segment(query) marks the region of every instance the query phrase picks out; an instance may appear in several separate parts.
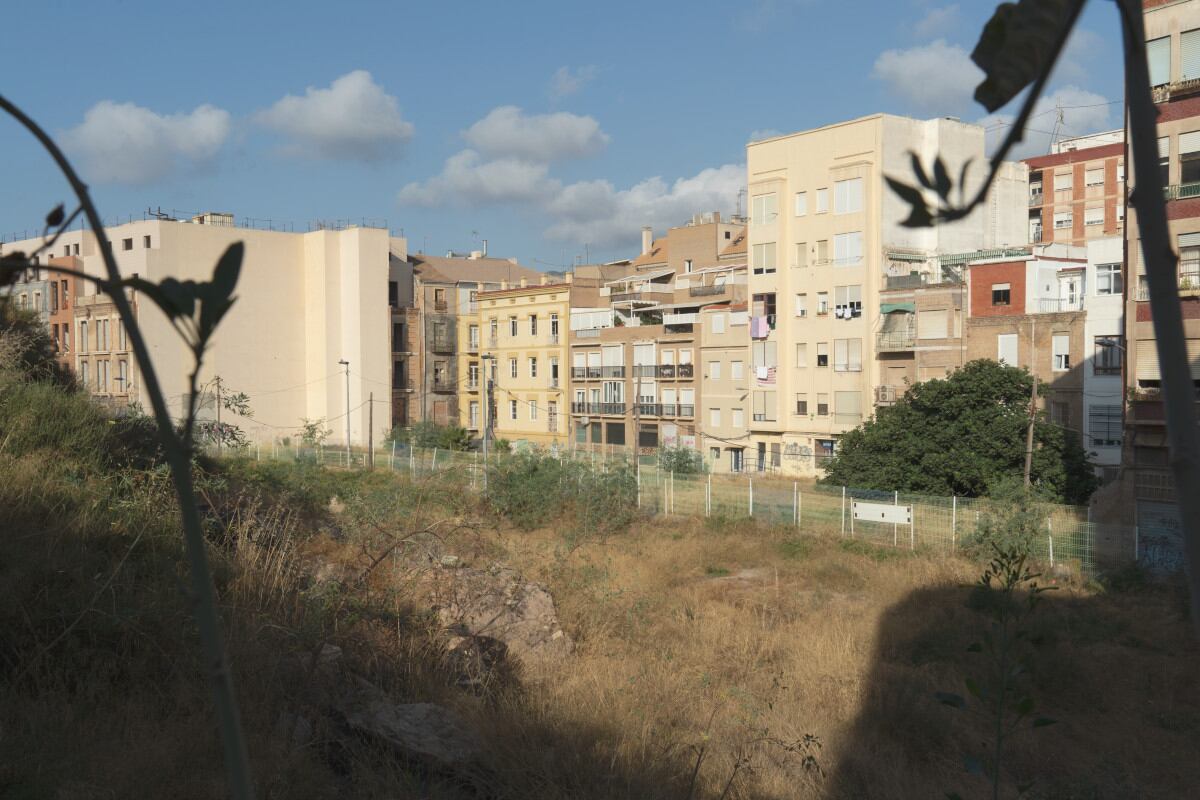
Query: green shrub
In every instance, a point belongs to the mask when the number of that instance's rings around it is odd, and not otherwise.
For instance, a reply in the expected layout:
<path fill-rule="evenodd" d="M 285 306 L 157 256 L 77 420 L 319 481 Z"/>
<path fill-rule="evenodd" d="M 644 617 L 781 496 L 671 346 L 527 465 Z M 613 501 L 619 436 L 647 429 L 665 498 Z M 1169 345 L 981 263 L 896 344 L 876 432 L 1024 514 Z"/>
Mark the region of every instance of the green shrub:
<path fill-rule="evenodd" d="M 433 422 L 421 421 L 408 428 L 395 427 L 388 432 L 386 440 L 414 447 L 430 449 L 434 448 L 461 451 L 469 450 L 471 446 L 471 437 L 469 431 L 457 425 L 440 425 Z"/>
<path fill-rule="evenodd" d="M 627 464 L 615 464 L 592 466 L 586 463 L 560 459 L 535 450 L 529 450 L 501 459 L 488 467 L 488 501 L 494 510 L 516 526 L 527 530 L 539 527 L 561 518 L 573 518 L 576 536 L 609 532 L 628 525 L 636 512 L 637 496 L 636 472 Z"/>
<path fill-rule="evenodd" d="M 658 459 L 659 469 L 665 472 L 672 472 L 677 475 L 703 474 L 706 470 L 703 457 L 700 452 L 692 448 L 680 446 L 659 448 Z"/>

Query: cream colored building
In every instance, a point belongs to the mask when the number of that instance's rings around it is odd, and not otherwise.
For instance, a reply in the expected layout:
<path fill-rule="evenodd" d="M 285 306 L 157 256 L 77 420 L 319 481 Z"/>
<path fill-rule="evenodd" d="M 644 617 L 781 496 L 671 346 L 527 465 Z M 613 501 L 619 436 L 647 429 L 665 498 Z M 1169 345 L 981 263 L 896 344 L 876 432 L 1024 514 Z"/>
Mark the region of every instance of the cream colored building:
<path fill-rule="evenodd" d="M 476 294 L 477 313 L 460 315 L 459 331 L 467 337 L 466 350 L 470 353 L 472 330 L 477 330 L 479 359 L 469 356 L 462 359 L 465 369 L 459 373 L 459 382 L 468 389 L 460 403 L 460 424 L 481 437 L 487 424 L 487 376 L 493 380 L 492 397 L 494 416 L 491 428 L 492 437 L 506 439 L 515 445 L 564 446 L 567 442 L 567 326 L 570 318 L 571 278 L 562 283 L 531 284 L 523 278 L 519 286 Z"/>
<path fill-rule="evenodd" d="M 746 453 L 749 447 L 749 339 L 747 305 L 742 302 L 709 306 L 700 310 L 700 336 L 699 367 L 701 378 L 701 406 L 697 411 L 703 436 L 700 446 L 711 469 L 716 472 L 742 472 L 748 463 Z"/>
<path fill-rule="evenodd" d="M 916 185 L 909 162 L 914 152 L 929 169 L 939 154 L 955 177 L 969 158 L 974 166 L 967 170 L 967 196 L 980 185 L 986 170 L 983 128 L 948 119 L 923 121 L 887 115 L 876 115 L 749 144 L 747 152 L 751 223 L 749 227 L 750 384 L 748 468 L 801 474 L 815 472 L 836 447 L 837 438 L 873 414 L 874 388 L 883 384 L 874 338 L 881 325 L 880 291 L 889 275 L 910 274 L 915 263 L 927 263 L 932 255 L 1025 244 L 1028 230 L 1024 203 L 988 202 L 958 223 L 928 228 L 908 228 L 901 225 L 910 208 L 885 185 L 885 175 Z M 1025 197 L 1027 173 L 1022 164 L 1005 165 L 995 190 L 996 195 Z"/>
<path fill-rule="evenodd" d="M 210 280 L 216 262 L 231 242 L 244 242 L 245 254 L 234 305 L 217 330 L 199 376 L 202 384 L 219 375 L 228 391 L 247 393 L 255 416 L 232 420 L 253 440 L 266 442 L 295 436 L 302 419 L 327 419 L 332 443 L 344 442 L 347 386 L 340 360 L 349 360 L 350 438 L 358 446 L 367 438 L 369 396 L 374 395 L 374 436 L 378 443 L 389 425 L 391 393 L 390 316 L 387 299 L 391 267 L 407 259 L 407 242 L 380 228 L 353 227 L 298 233 L 261 230 L 237 226 L 231 214 L 205 214 L 189 220 L 153 219 L 116 226 L 108 230 L 120 272 L 156 282 L 168 277 L 199 281 Z M 192 359 L 187 347 L 154 304 L 137 297 L 139 321 L 172 413 L 183 414 Z M 87 274 L 101 276 L 105 270 L 95 237 L 88 231 L 69 231 L 59 239 L 51 256 L 75 256 Z M 127 392 L 140 394 L 141 377 L 130 358 Z M 76 308 L 96 307 L 95 286 L 85 286 Z M 5 243 L 3 252 L 34 249 L 40 240 Z M 109 335 L 112 345 L 119 345 L 117 327 L 110 323 Z M 110 365 L 110 388 L 120 366 Z"/>

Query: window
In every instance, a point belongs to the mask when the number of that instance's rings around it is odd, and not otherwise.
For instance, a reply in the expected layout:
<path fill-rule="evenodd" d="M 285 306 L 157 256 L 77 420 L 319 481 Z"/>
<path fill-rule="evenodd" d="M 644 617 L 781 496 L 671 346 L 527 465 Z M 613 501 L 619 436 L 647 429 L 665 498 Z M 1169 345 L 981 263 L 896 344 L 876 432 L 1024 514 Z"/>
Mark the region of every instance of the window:
<path fill-rule="evenodd" d="M 797 268 L 804 268 L 808 266 L 807 259 L 807 242 L 800 242 L 795 245 L 795 254 L 793 266 Z"/>
<path fill-rule="evenodd" d="M 492 344 L 493 347 L 498 337 L 498 319 L 492 317 L 489 321 L 489 333 Z"/>
<path fill-rule="evenodd" d="M 1095 375 L 1120 375 L 1122 365 L 1122 337 L 1118 335 L 1094 336 L 1094 353 L 1093 366 Z"/>
<path fill-rule="evenodd" d="M 719 461 L 721 457 L 721 451 L 720 447 L 710 447 L 709 453 L 709 457 L 711 461 L 715 463 Z"/>
<path fill-rule="evenodd" d="M 819 316 L 827 314 L 829 309 L 829 300 L 827 292 L 817 292 L 817 301 L 816 314 Z"/>
<path fill-rule="evenodd" d="M 480 345 L 480 331 L 478 325 L 473 324 L 469 325 L 468 332 L 469 350 L 477 350 Z"/>
<path fill-rule="evenodd" d="M 794 196 L 794 210 L 795 216 L 805 216 L 807 213 L 807 192 L 797 192 Z"/>
<path fill-rule="evenodd" d="M 535 422 L 538 418 L 538 413 L 537 398 L 535 397 L 526 402 L 529 408 L 529 419 Z"/>
<path fill-rule="evenodd" d="M 817 408 L 816 412 L 817 416 L 828 416 L 829 412 L 829 398 L 828 394 L 818 393 L 816 397 L 817 399 Z"/>
<path fill-rule="evenodd" d="M 556 339 L 559 335 L 559 315 L 556 313 L 550 313 L 550 335 L 552 339 Z"/>
<path fill-rule="evenodd" d="M 1123 282 L 1120 264 L 1102 264 L 1096 266 L 1097 295 L 1121 295 L 1123 288 Z"/>
<path fill-rule="evenodd" d="M 442 288 L 434 288 L 434 298 L 435 310 L 446 310 L 447 306 L 446 299 L 446 290 Z"/>
<path fill-rule="evenodd" d="M 1005 306 L 1010 305 L 1011 299 L 1011 287 L 1009 283 L 992 284 L 992 306 Z"/>
<path fill-rule="evenodd" d="M 752 225 L 761 225 L 774 222 L 778 215 L 778 197 L 776 193 L 755 195 L 752 199 Z"/>
<path fill-rule="evenodd" d="M 86 320 L 79 322 L 78 327 L 79 341 L 77 349 L 79 353 L 84 353 L 88 352 L 89 343 L 88 340 L 88 330 L 89 326 L 88 322 Z"/>
<path fill-rule="evenodd" d="M 509 371 L 510 377 L 514 379 L 518 377 L 518 363 L 516 358 L 509 358 Z"/>
<path fill-rule="evenodd" d="M 79 365 L 79 371 L 80 383 L 85 389 L 88 388 L 89 374 L 89 365 L 87 361 L 81 361 Z"/>
<path fill-rule="evenodd" d="M 845 214 L 858 212 L 862 210 L 862 194 L 863 182 L 862 178 L 854 178 L 835 182 L 834 214 Z"/>
<path fill-rule="evenodd" d="M 68 283 L 66 279 L 61 280 L 61 305 L 62 309 L 67 309 L 69 305 L 68 300 Z"/>
<path fill-rule="evenodd" d="M 151 249 L 151 235 L 143 235 L 143 245 L 144 249 Z"/>
<path fill-rule="evenodd" d="M 732 427 L 736 429 L 745 429 L 744 410 L 740 408 L 736 408 L 732 410 Z"/>
<path fill-rule="evenodd" d="M 1200 131 L 1195 131 L 1180 134 L 1178 140 L 1178 148 L 1180 164 L 1180 184 L 1187 184 L 1200 183 Z"/>
<path fill-rule="evenodd" d="M 835 287 L 834 309 L 836 318 L 843 319 L 851 319 L 861 317 L 862 313 L 861 285 L 841 286 Z"/>
<path fill-rule="evenodd" d="M 1146 42 L 1146 49 L 1149 72 L 1150 86 L 1156 86 L 1170 83 L 1170 67 L 1171 57 L 1170 36 L 1160 37 Z"/>
<path fill-rule="evenodd" d="M 1051 401 L 1049 404 L 1051 422 L 1060 427 L 1069 427 L 1070 421 L 1070 408 L 1068 403 L 1059 401 Z"/>
<path fill-rule="evenodd" d="M 808 415 L 808 403 L 807 394 L 797 393 L 795 397 L 795 415 L 804 416 Z"/>
<path fill-rule="evenodd" d="M 1108 446 L 1120 446 L 1122 442 L 1122 418 L 1120 405 L 1088 405 L 1088 430 L 1091 446 L 1101 447 Z"/>
<path fill-rule="evenodd" d="M 518 418 L 518 401 L 514 399 L 509 401 L 510 411 L 510 419 L 515 422 Z"/>
<path fill-rule="evenodd" d="M 802 318 L 807 316 L 807 293 L 800 293 L 795 295 L 795 316 Z"/>
<path fill-rule="evenodd" d="M 719 312 L 713 314 L 711 317 L 711 330 L 713 334 L 724 334 L 726 329 L 726 314 Z"/>
<path fill-rule="evenodd" d="M 948 309 L 922 310 L 917 315 L 917 339 L 943 339 L 948 338 Z"/>
<path fill-rule="evenodd" d="M 1060 173 L 1055 173 L 1053 177 L 1053 184 L 1055 192 L 1068 192 L 1073 190 L 1073 170 Z"/>
<path fill-rule="evenodd" d="M 1116 181 L 1119 183 L 1123 183 L 1125 180 L 1125 167 L 1124 163 L 1119 162 L 1116 166 Z"/>
<path fill-rule="evenodd" d="M 1193 288 L 1200 284 L 1200 234 L 1179 234 L 1177 241 L 1179 252 L 1179 259 L 1178 268 L 1181 286 L 1187 281 L 1189 288 Z"/>
<path fill-rule="evenodd" d="M 530 333 L 531 336 L 537 336 L 537 328 L 538 318 L 536 314 L 532 314 L 529 319 Z"/>
<path fill-rule="evenodd" d="M 712 428 L 719 428 L 721 425 L 721 412 L 720 408 L 710 408 L 709 423 Z"/>
<path fill-rule="evenodd" d="M 776 417 L 776 392 L 772 391 L 757 391 L 753 393 L 753 415 L 754 421 L 775 421 Z"/>
<path fill-rule="evenodd" d="M 839 372 L 862 372 L 861 339 L 835 339 L 834 344 L 834 371 Z"/>
<path fill-rule="evenodd" d="M 844 266 L 858 264 L 862 259 L 863 247 L 862 232 L 851 232 L 834 235 L 834 264 Z"/>
<path fill-rule="evenodd" d="M 1088 168 L 1085 172 L 1085 185 L 1088 187 L 1104 185 L 1104 167 Z"/>
<path fill-rule="evenodd" d="M 710 361 L 708 364 L 708 378 L 711 380 L 721 380 L 721 361 Z"/>
<path fill-rule="evenodd" d="M 1069 370 L 1071 365 L 1069 347 L 1070 336 L 1066 334 L 1054 334 L 1052 338 L 1053 356 L 1052 367 L 1053 371 L 1065 371 Z"/>
<path fill-rule="evenodd" d="M 1093 208 L 1085 208 L 1084 221 L 1085 226 L 1103 225 L 1105 217 L 1103 206 Z"/>
<path fill-rule="evenodd" d="M 509 321 L 510 337 L 516 337 L 518 333 L 518 322 L 516 316 L 509 316 Z"/>
<path fill-rule="evenodd" d="M 122 319 L 117 319 L 118 339 L 118 349 L 122 351 L 128 350 L 126 330 Z"/>
<path fill-rule="evenodd" d="M 529 376 L 531 379 L 537 377 L 537 357 L 529 357 L 528 360 Z"/>
<path fill-rule="evenodd" d="M 776 270 L 776 242 L 756 244 L 753 247 L 753 270 L 754 274 L 774 273 Z"/>
<path fill-rule="evenodd" d="M 997 334 L 997 360 L 1012 366 L 1018 366 L 1018 338 L 1016 333 L 1011 334 Z"/>
<path fill-rule="evenodd" d="M 623 381 L 605 381 L 602 386 L 604 403 L 615 404 L 624 403 L 624 387 L 625 385 Z"/>
<path fill-rule="evenodd" d="M 97 391 L 108 393 L 109 390 L 109 360 L 101 360 L 97 362 Z"/>
<path fill-rule="evenodd" d="M 1169 173 L 1169 164 L 1170 142 L 1169 137 L 1160 137 L 1158 140 L 1159 162 L 1160 174 L 1163 186 L 1169 186 L 1170 182 Z"/>
<path fill-rule="evenodd" d="M 1182 32 L 1180 36 L 1180 81 L 1186 81 L 1200 77 L 1200 28 Z"/>
<path fill-rule="evenodd" d="M 807 343 L 797 343 L 795 347 L 795 362 L 794 366 L 798 368 L 807 368 Z"/>
<path fill-rule="evenodd" d="M 1055 229 L 1070 229 L 1073 225 L 1073 215 L 1071 211 L 1055 212 L 1053 216 L 1053 225 Z"/>
<path fill-rule="evenodd" d="M 816 346 L 817 359 L 816 366 L 819 367 L 829 367 L 828 348 L 828 344 L 824 342 L 819 342 Z"/>
<path fill-rule="evenodd" d="M 823 265 L 829 262 L 829 245 L 828 240 L 818 240 L 816 243 L 816 265 Z"/>
<path fill-rule="evenodd" d="M 685 259 L 684 265 L 684 269 L 685 273 L 691 273 L 693 270 L 693 259 Z"/>
<path fill-rule="evenodd" d="M 109 327 L 109 320 L 104 319 L 97 321 L 97 331 L 98 349 L 104 351 L 110 350 Z"/>
<path fill-rule="evenodd" d="M 479 429 L 479 420 L 480 402 L 472 400 L 469 404 L 469 428 L 474 429 Z"/>
<path fill-rule="evenodd" d="M 120 392 L 128 392 L 129 388 L 128 383 L 128 362 L 124 359 L 118 360 L 118 378 L 117 376 L 118 386 L 115 388 Z"/>
<path fill-rule="evenodd" d="M 821 188 L 816 190 L 816 205 L 815 212 L 819 214 L 828 212 L 828 188 Z"/>
<path fill-rule="evenodd" d="M 744 371 L 743 362 L 739 360 L 731 361 L 730 379 L 734 381 L 739 381 L 744 379 Z"/>
<path fill-rule="evenodd" d="M 131 251 L 133 248 L 133 238 L 124 238 L 122 241 L 122 250 L 127 251 Z"/>
<path fill-rule="evenodd" d="M 61 328 L 61 341 L 63 352 L 70 352 L 71 348 L 70 343 L 71 340 L 70 335 L 70 324 L 64 323 Z"/>

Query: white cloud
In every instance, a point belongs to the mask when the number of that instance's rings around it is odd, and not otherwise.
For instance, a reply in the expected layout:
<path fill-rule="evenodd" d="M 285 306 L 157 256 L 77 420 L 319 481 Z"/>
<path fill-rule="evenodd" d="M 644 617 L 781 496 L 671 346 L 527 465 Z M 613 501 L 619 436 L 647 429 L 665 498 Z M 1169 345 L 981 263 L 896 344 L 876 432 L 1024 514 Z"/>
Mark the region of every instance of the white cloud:
<path fill-rule="evenodd" d="M 63 133 L 63 141 L 66 148 L 81 159 L 83 172 L 89 180 L 102 183 L 147 184 L 161 180 L 176 170 L 200 168 L 213 160 L 229 135 L 231 126 L 229 112 L 209 105 L 201 105 L 189 113 L 162 115 L 131 103 L 116 103 L 105 99 L 86 111 L 82 124 Z"/>
<path fill-rule="evenodd" d="M 494 158 L 514 158 L 534 163 L 547 163 L 557 160 L 595 155 L 606 147 L 610 139 L 593 117 L 561 112 L 537 115 L 527 115 L 517 106 L 502 106 L 494 109 L 486 116 L 472 125 L 463 135 L 470 146 L 487 156 Z"/>
<path fill-rule="evenodd" d="M 283 150 L 288 155 L 373 162 L 398 156 L 413 134 L 414 126 L 403 118 L 396 98 L 386 93 L 366 70 L 356 70 L 338 78 L 327 88 L 308 87 L 303 97 L 288 95 L 255 116 L 258 123 L 274 130 L 290 140 Z"/>
<path fill-rule="evenodd" d="M 598 68 L 594 65 L 585 65 L 573 70 L 567 66 L 560 67 L 552 76 L 549 87 L 549 92 L 551 99 L 558 100 L 577 93 L 588 83 L 594 80 L 598 73 Z"/>
<path fill-rule="evenodd" d="M 915 24 L 913 30 L 914 34 L 921 38 L 930 38 L 951 33 L 959 21 L 960 13 L 959 5 L 954 3 L 946 6 L 932 7 L 925 13 L 924 17 Z"/>
<path fill-rule="evenodd" d="M 933 114 L 945 114 L 961 111 L 972 102 L 975 87 L 983 79 L 983 73 L 974 64 L 964 49 L 940 39 L 930 43 L 903 50 L 895 49 L 883 52 L 875 62 L 872 75 L 890 86 L 893 91 L 922 112 Z"/>
<path fill-rule="evenodd" d="M 430 207 L 445 205 L 480 205 L 511 202 L 535 202 L 547 200 L 558 191 L 562 184 L 548 177 L 548 166 L 512 158 L 484 160 L 478 152 L 467 149 L 459 152 L 447 160 L 441 173 L 422 183 L 409 183 L 401 189 L 398 197 L 400 204 Z"/>
<path fill-rule="evenodd" d="M 1061 138 L 1099 132 L 1119 127 L 1119 121 L 1114 124 L 1114 108 L 1119 119 L 1120 105 L 1109 105 L 1103 96 L 1074 86 L 1064 86 L 1044 96 L 1037 101 L 1023 141 L 1016 145 L 1009 158 L 1020 159 L 1049 153 L 1051 139 L 1057 123 L 1057 108 L 1062 106 L 1063 122 L 1058 131 Z M 1000 144 L 1008 133 L 1015 114 L 1004 113 L 988 116 L 977 122 L 986 128 L 987 147 L 990 153 Z"/>
<path fill-rule="evenodd" d="M 739 190 L 745 186 L 745 166 L 731 164 L 703 170 L 691 177 L 679 179 L 670 184 L 661 177 L 648 178 L 627 189 L 617 190 L 609 181 L 599 180 L 580 182 L 566 186 L 544 209 L 558 220 L 545 231 L 547 238 L 563 241 L 585 242 L 602 247 L 631 245 L 638 239 L 642 226 L 651 225 L 660 233 L 669 227 L 682 224 L 695 213 L 716 210 L 728 212 L 735 206 Z"/>

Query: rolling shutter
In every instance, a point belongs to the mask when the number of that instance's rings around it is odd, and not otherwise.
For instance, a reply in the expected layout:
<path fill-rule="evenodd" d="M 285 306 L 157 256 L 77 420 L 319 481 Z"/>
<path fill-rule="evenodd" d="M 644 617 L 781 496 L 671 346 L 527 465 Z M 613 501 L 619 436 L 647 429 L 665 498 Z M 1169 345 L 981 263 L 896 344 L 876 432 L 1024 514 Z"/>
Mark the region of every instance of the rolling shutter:
<path fill-rule="evenodd" d="M 928 311 L 920 311 L 917 316 L 918 339 L 942 339 L 947 338 L 947 310 L 930 310 Z"/>
<path fill-rule="evenodd" d="M 1137 361 L 1136 380 L 1160 380 L 1158 357 L 1155 340 L 1137 340 L 1136 345 L 1136 357 Z"/>
<path fill-rule="evenodd" d="M 1178 247 L 1180 248 L 1200 246 L 1200 232 L 1191 233 L 1179 234 L 1177 238 Z"/>
<path fill-rule="evenodd" d="M 1160 159 L 1164 159 L 1169 157 L 1169 137 L 1160 137 L 1158 140 L 1158 150 Z"/>
<path fill-rule="evenodd" d="M 1200 77 L 1200 29 L 1182 32 L 1180 40 L 1181 58 L 1181 69 L 1180 80 L 1183 81 Z"/>
<path fill-rule="evenodd" d="M 1178 138 L 1178 150 L 1181 156 L 1200 151 L 1200 131 L 1193 131 L 1180 134 Z"/>
<path fill-rule="evenodd" d="M 1200 380 L 1200 339 L 1187 339 L 1187 349 L 1188 359 L 1193 380 Z"/>
<path fill-rule="evenodd" d="M 1154 86 L 1170 83 L 1170 37 L 1166 36 L 1146 42 L 1146 50 L 1149 70 L 1150 84 Z"/>

